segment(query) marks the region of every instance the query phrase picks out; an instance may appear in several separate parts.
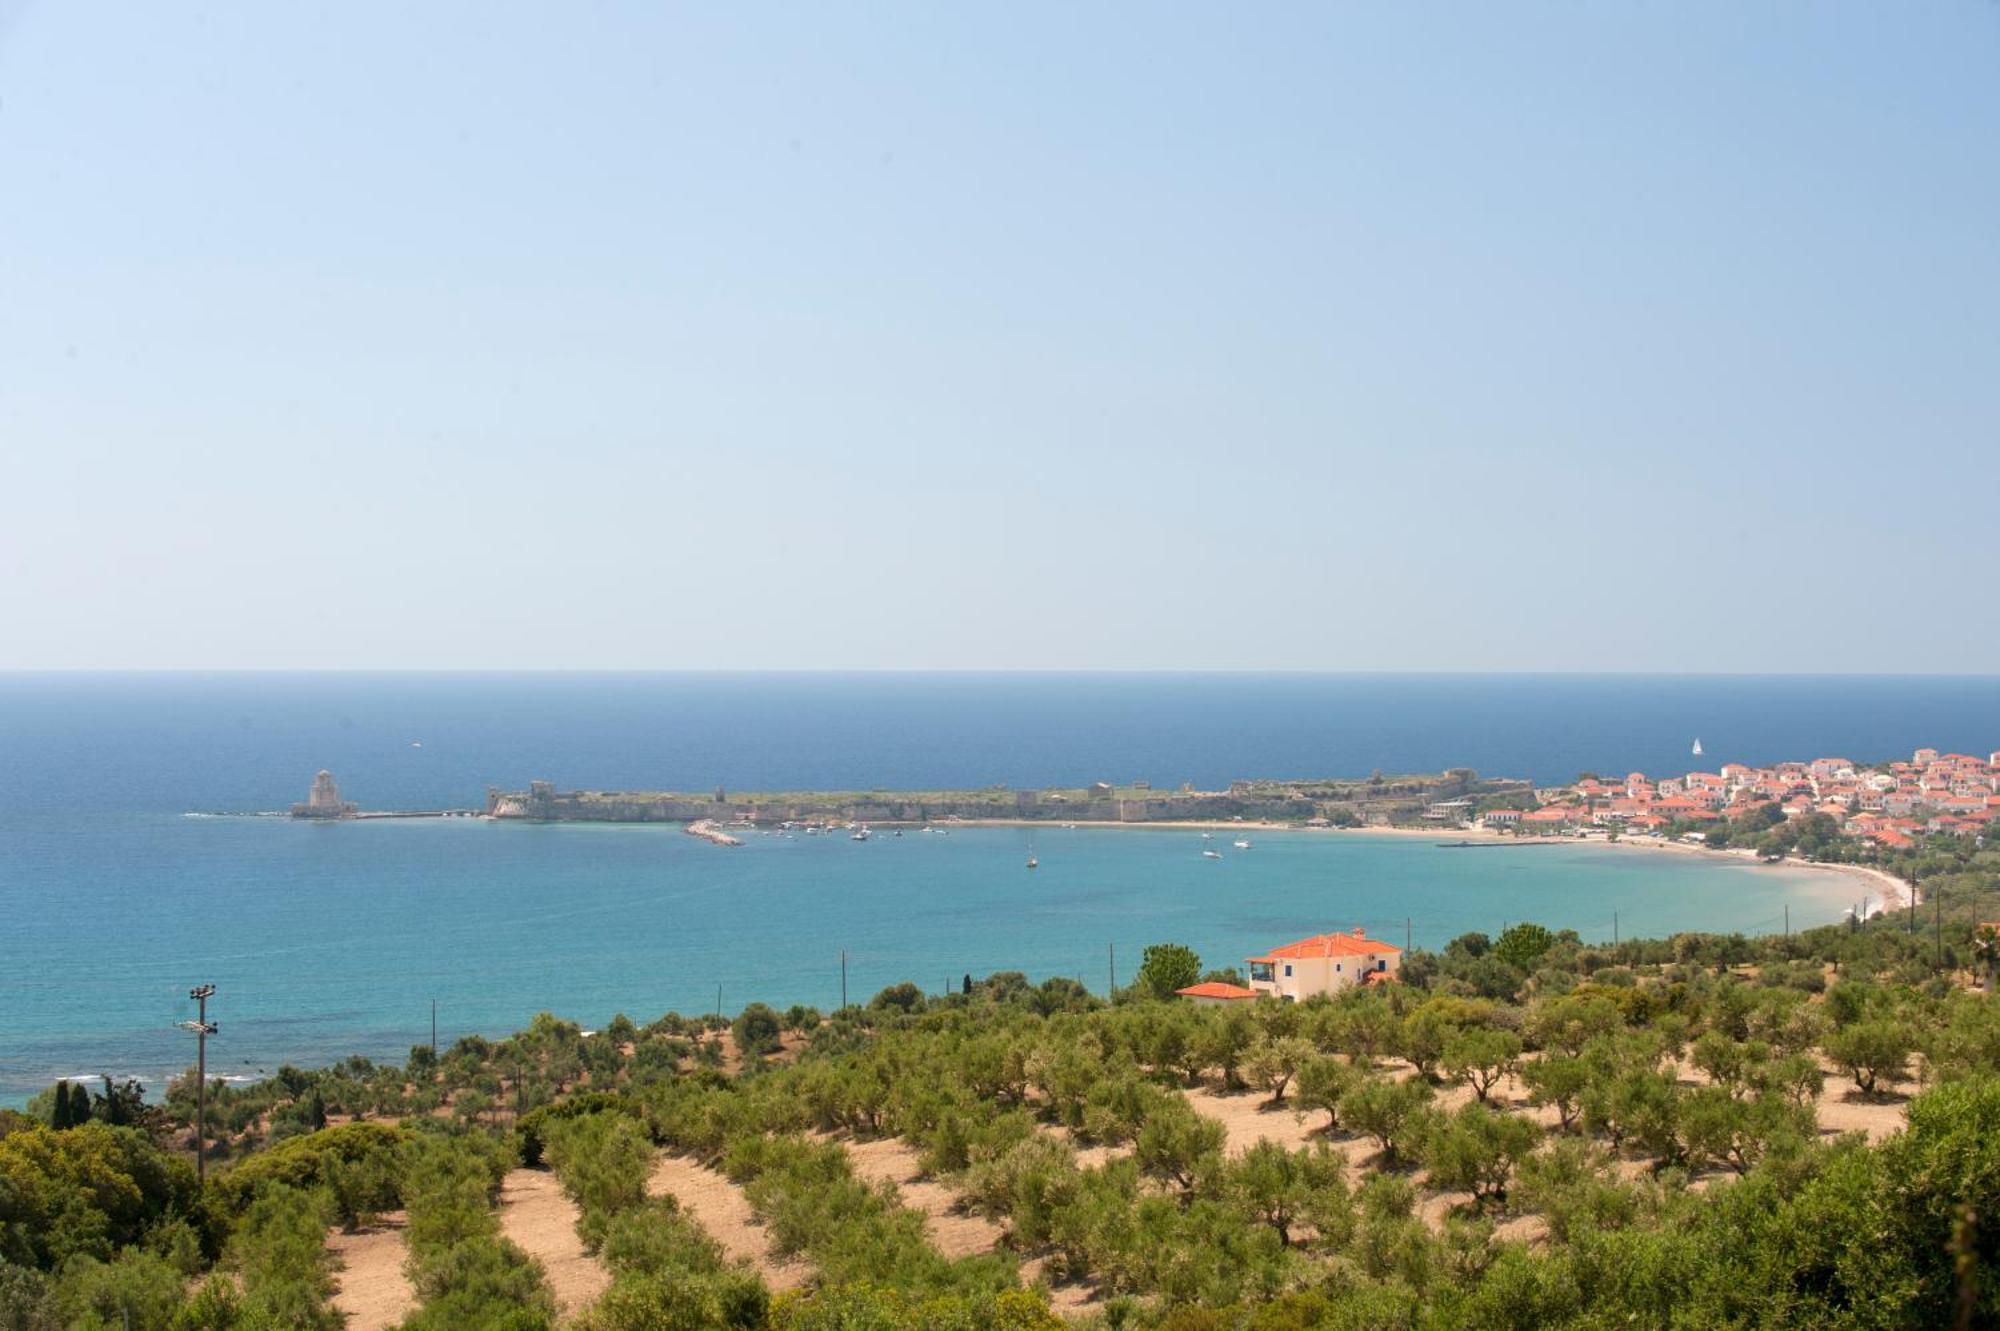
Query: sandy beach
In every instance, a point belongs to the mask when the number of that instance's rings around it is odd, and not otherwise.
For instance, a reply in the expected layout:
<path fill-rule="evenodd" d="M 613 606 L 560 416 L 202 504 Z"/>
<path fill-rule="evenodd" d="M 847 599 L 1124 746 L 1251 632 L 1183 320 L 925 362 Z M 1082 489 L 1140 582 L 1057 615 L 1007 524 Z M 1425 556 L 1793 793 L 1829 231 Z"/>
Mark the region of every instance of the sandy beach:
<path fill-rule="evenodd" d="M 1711 850 L 1695 845 L 1650 837 L 1624 837 L 1614 840 L 1602 837 L 1524 837 L 1480 827 L 1311 827 L 1266 821 L 1208 820 L 1141 822 L 1077 820 L 1066 824 L 1043 819 L 956 819 L 935 824 L 942 827 L 1110 828 L 1139 831 L 1279 831 L 1375 838 L 1412 838 L 1439 842 L 1472 841 L 1514 845 L 1580 845 L 1723 859 L 1764 867 L 1754 852 L 1744 849 Z M 1909 906 L 1909 886 L 1889 873 L 1869 866 L 1818 862 L 1789 858 L 1770 867 L 1785 870 L 1806 870 L 1848 878 L 1865 888 L 1864 917 Z"/>

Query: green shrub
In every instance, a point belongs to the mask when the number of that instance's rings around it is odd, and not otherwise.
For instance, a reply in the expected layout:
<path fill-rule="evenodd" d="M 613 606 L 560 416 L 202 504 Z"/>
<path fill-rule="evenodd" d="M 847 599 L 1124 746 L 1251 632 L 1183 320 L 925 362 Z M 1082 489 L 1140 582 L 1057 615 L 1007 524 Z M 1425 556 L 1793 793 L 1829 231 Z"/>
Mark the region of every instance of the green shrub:
<path fill-rule="evenodd" d="M 61 1132 L 37 1124 L 0 1135 L 0 1260 L 50 1271 L 74 1257 L 87 1256 L 108 1263 L 118 1250 L 141 1241 L 151 1228 L 170 1216 L 203 1217 L 192 1163 L 161 1151 L 142 1131 L 93 1121 Z"/>

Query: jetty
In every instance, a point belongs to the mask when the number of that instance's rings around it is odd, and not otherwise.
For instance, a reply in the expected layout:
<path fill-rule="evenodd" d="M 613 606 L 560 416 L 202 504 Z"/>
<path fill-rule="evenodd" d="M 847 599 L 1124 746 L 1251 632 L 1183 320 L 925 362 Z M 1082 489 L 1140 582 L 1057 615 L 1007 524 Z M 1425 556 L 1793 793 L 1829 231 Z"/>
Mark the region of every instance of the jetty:
<path fill-rule="evenodd" d="M 1439 848 L 1486 849 L 1514 849 L 1563 844 L 1575 844 L 1583 838 L 1569 838 L 1561 840 L 1549 838 L 1540 840 L 1516 840 L 1506 841 L 1466 839 L 1433 843 Z"/>
<path fill-rule="evenodd" d="M 734 847 L 744 845 L 740 839 L 722 830 L 711 819 L 700 819 L 689 823 L 683 830 L 687 834 L 720 846 Z"/>

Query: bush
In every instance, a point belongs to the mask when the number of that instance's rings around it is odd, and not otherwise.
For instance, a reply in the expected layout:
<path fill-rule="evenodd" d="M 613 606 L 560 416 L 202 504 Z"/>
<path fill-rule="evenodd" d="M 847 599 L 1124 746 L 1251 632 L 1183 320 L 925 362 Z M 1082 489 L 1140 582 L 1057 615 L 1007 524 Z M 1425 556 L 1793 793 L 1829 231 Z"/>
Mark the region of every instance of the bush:
<path fill-rule="evenodd" d="M 732 1034 L 739 1054 L 747 1060 L 777 1052 L 781 1044 L 782 1020 L 774 1010 L 762 1003 L 752 1003 L 739 1014 L 732 1026 Z"/>
<path fill-rule="evenodd" d="M 1419 1137 L 1418 1152 L 1434 1189 L 1471 1191 L 1476 1205 L 1482 1209 L 1490 1202 L 1504 1202 L 1513 1171 L 1541 1140 L 1541 1128 L 1526 1119 L 1488 1109 L 1481 1103 L 1468 1103 L 1451 1115 L 1439 1115 L 1428 1123 Z"/>
<path fill-rule="evenodd" d="M 326 1228 L 332 1216 L 333 1205 L 325 1193 L 309 1193 L 277 1184 L 262 1190 L 238 1224 L 230 1249 L 243 1278 L 241 1313 L 252 1326 L 286 1327 L 299 1331 L 339 1331 L 345 1320 L 326 1303 L 333 1291 L 325 1245 Z"/>
<path fill-rule="evenodd" d="M 50 1289 L 50 1299 L 62 1327 L 90 1331 L 122 1331 L 127 1325 L 134 1331 L 169 1331 L 184 1299 L 184 1278 L 170 1263 L 140 1249 L 126 1249 L 108 1262 L 80 1255 L 68 1263 Z"/>
<path fill-rule="evenodd" d="M 615 1217 L 643 1203 L 653 1147 L 640 1123 L 630 1115 L 615 1112 L 584 1115 L 548 1124 L 548 1157 L 566 1192 L 582 1211 L 580 1230 L 589 1250 L 596 1251 Z"/>
<path fill-rule="evenodd" d="M 554 1323 L 554 1305 L 537 1264 L 503 1238 L 489 1204 L 509 1157 L 503 1147 L 479 1138 L 426 1136 L 415 1139 L 405 1154 L 404 1194 L 410 1219 L 404 1237 L 410 1254 L 408 1268 L 422 1305 L 404 1324 L 402 1331 L 545 1331 Z"/>
<path fill-rule="evenodd" d="M 1485 1104 L 1493 1087 L 1516 1067 L 1522 1050 L 1522 1040 L 1511 1032 L 1484 1028 L 1463 1031 L 1446 1040 L 1441 1064 L 1447 1075 L 1472 1086 L 1479 1102 Z"/>
<path fill-rule="evenodd" d="M 401 1204 L 396 1163 L 410 1138 L 404 1129 L 373 1122 L 357 1122 L 287 1139 L 231 1167 L 211 1182 L 225 1212 L 242 1213 L 264 1189 L 278 1187 L 307 1191 L 326 1188 L 335 1192 L 343 1221 L 354 1222 L 367 1212 L 392 1209 Z"/>
<path fill-rule="evenodd" d="M 1199 954 L 1184 945 L 1173 943 L 1148 945 L 1144 950 L 1135 983 L 1138 988 L 1156 998 L 1169 999 L 1180 989 L 1197 984 L 1202 969 Z"/>
<path fill-rule="evenodd" d="M 642 1105 L 632 1098 L 608 1092 L 589 1092 L 567 1097 L 536 1108 L 521 1117 L 515 1127 L 518 1159 L 523 1166 L 534 1168 L 543 1164 L 548 1133 L 554 1125 L 583 1116 L 614 1112 L 643 1117 Z"/>
<path fill-rule="evenodd" d="M 1408 1143 L 1407 1130 L 1414 1126 L 1420 1113 L 1434 1096 L 1429 1085 L 1417 1077 L 1399 1083 L 1377 1077 L 1363 1080 L 1344 1095 L 1341 1102 L 1342 1112 L 1350 1128 L 1376 1139 L 1381 1148 L 1387 1165 L 1393 1167 L 1397 1163 L 1399 1150 Z"/>
<path fill-rule="evenodd" d="M 1903 1080 L 1908 1074 L 1908 1060 L 1915 1046 L 1912 1030 L 1902 1022 L 1891 1019 L 1855 1021 L 1835 1031 L 1828 1037 L 1825 1047 L 1828 1057 L 1854 1079 L 1859 1090 L 1866 1096 L 1876 1093 L 1879 1083 Z"/>
<path fill-rule="evenodd" d="M 191 1163 L 160 1151 L 143 1132 L 93 1121 L 61 1132 L 37 1124 L 0 1136 L 0 1260 L 51 1271 L 73 1257 L 87 1256 L 105 1263 L 121 1248 L 140 1242 L 153 1227 L 171 1215 L 204 1216 Z"/>

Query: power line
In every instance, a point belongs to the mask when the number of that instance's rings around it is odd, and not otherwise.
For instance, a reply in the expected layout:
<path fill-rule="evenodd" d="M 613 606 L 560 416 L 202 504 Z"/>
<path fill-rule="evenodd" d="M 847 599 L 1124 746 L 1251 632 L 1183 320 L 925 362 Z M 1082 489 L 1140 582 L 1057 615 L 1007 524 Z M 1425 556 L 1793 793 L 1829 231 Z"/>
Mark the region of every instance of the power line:
<path fill-rule="evenodd" d="M 206 1001 L 216 993 L 214 984 L 203 984 L 190 990 L 189 997 L 198 1003 L 198 1015 L 194 1021 L 177 1023 L 180 1028 L 196 1034 L 198 1043 L 196 1144 L 198 1184 L 205 1181 L 205 1093 L 206 1085 L 205 1062 L 205 1040 L 218 1031 L 219 1025 L 206 1020 Z"/>

